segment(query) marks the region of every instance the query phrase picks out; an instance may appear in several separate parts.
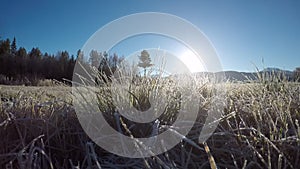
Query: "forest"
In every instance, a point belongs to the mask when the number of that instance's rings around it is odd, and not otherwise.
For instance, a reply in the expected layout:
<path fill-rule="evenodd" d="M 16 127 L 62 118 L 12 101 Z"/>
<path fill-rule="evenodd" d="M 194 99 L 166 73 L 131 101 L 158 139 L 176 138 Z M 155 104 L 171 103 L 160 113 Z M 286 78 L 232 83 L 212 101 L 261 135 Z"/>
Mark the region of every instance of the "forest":
<path fill-rule="evenodd" d="M 0 84 L 13 85 L 18 85 L 35 86 L 40 84 L 38 83 L 46 79 L 50 79 L 55 80 L 60 82 L 64 82 L 68 83 L 72 80 L 74 65 L 75 67 L 76 60 L 80 60 L 83 63 L 88 63 L 94 66 L 99 65 L 99 71 L 109 76 L 116 68 L 117 64 L 121 62 L 124 57 L 120 57 L 115 53 L 111 55 L 106 52 L 99 52 L 95 50 L 91 51 L 88 56 L 84 56 L 84 53 L 80 50 L 78 50 L 76 56 L 70 55 L 68 51 L 59 51 L 55 54 L 50 54 L 46 52 L 42 52 L 38 47 L 33 47 L 29 52 L 23 47 L 18 48 L 16 38 L 13 38 L 13 40 L 8 39 L 4 40 L 0 39 Z"/>

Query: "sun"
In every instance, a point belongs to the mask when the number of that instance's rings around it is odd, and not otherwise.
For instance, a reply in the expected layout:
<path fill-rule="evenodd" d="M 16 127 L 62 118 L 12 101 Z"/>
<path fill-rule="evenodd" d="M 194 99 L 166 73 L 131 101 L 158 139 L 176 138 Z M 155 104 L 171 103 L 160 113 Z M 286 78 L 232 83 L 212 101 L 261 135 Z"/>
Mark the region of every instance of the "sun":
<path fill-rule="evenodd" d="M 201 72 L 205 71 L 205 68 L 201 62 L 201 60 L 190 50 L 185 50 L 180 56 L 179 54 L 179 59 L 185 64 L 190 71 L 191 72 L 193 73 L 197 72 Z"/>

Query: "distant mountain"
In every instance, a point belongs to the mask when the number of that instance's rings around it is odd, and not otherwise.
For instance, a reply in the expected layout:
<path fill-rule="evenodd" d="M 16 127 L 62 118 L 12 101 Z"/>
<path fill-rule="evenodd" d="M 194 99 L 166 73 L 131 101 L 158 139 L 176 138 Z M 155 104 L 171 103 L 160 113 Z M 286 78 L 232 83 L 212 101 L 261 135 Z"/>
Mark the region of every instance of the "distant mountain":
<path fill-rule="evenodd" d="M 247 72 L 229 71 L 225 71 L 214 73 L 204 72 L 200 72 L 196 73 L 196 77 L 202 77 L 213 76 L 219 78 L 223 77 L 226 79 L 224 80 L 233 81 L 253 81 L 258 80 L 258 76 L 264 77 L 266 79 L 272 79 L 274 76 L 279 78 L 282 79 L 292 80 L 293 78 L 293 73 L 292 71 L 284 70 L 277 68 L 267 68 L 263 70 L 258 72 Z"/>
<path fill-rule="evenodd" d="M 263 73 L 268 76 L 276 75 L 278 77 L 282 79 L 285 78 L 288 80 L 293 80 L 293 72 L 288 70 L 284 70 L 277 68 L 267 68 L 262 71 L 259 72 L 262 73 Z"/>
<path fill-rule="evenodd" d="M 266 68 L 261 71 L 270 72 L 274 72 L 285 71 L 278 68 L 274 68 L 268 67 L 270 68 Z"/>
<path fill-rule="evenodd" d="M 242 72 L 232 71 L 226 71 L 222 72 L 225 74 L 225 79 L 231 81 L 242 81 L 253 80 L 257 80 L 257 73 Z"/>
<path fill-rule="evenodd" d="M 293 75 L 293 71 L 278 69 L 280 68 L 266 68 L 262 71 L 260 72 L 269 72 L 274 73 L 272 72 L 277 73 L 282 73 L 286 75 L 291 76 Z"/>

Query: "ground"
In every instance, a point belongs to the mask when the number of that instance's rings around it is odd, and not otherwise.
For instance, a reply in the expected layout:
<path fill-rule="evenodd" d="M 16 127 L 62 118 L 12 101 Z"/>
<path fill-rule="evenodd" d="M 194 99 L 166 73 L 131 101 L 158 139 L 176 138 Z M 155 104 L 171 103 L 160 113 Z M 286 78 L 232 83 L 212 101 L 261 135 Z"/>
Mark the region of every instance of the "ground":
<path fill-rule="evenodd" d="M 71 87 L 61 85 L 49 87 L 0 86 L 1 105 L 0 110 L 0 162 L 0 168 L 8 167 L 17 168 L 69 168 L 73 167 L 84 168 L 88 167 L 95 168 L 99 167 L 106 168 L 212 168 L 225 168 L 297 168 L 300 161 L 300 129 L 299 125 L 300 115 L 300 83 L 284 82 L 273 82 L 231 83 L 224 84 L 226 88 L 226 105 L 224 113 L 214 134 L 204 143 L 198 143 L 199 130 L 203 125 L 210 99 L 211 86 L 200 87 L 199 92 L 204 98 L 197 120 L 193 128 L 184 140 L 168 152 L 151 158 L 139 159 L 124 158 L 107 152 L 92 142 L 81 128 L 72 105 Z M 107 114 L 112 126 L 116 125 L 116 121 Z M 112 105 L 99 102 L 100 107 L 107 108 Z M 173 116 L 169 113 L 162 118 L 165 120 Z M 143 132 L 152 128 L 140 128 Z"/>

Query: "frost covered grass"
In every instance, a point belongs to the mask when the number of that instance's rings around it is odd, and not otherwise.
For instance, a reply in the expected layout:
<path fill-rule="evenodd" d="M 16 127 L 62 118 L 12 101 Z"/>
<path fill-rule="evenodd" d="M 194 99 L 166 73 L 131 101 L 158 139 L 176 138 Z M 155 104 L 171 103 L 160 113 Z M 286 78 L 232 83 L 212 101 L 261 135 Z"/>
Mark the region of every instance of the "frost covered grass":
<path fill-rule="evenodd" d="M 150 158 L 138 159 L 125 158 L 107 152 L 92 142 L 84 132 L 79 123 L 72 105 L 72 99 L 71 88 L 63 85 L 52 87 L 26 87 L 0 86 L 1 105 L 0 110 L 0 168 L 116 168 L 255 168 L 297 168 L 300 161 L 300 83 L 280 81 L 274 77 L 272 81 L 261 78 L 257 81 L 248 83 L 236 83 L 226 82 L 222 86 L 226 88 L 225 99 L 226 103 L 222 117 L 218 119 L 219 125 L 211 137 L 205 143 L 198 143 L 198 138 L 206 118 L 216 86 L 201 82 L 196 86 L 200 101 L 198 117 L 191 131 L 179 144 L 167 152 Z M 113 104 L 111 92 L 107 88 L 108 86 L 97 89 L 99 107 L 105 114 L 106 120 L 117 130 L 128 136 L 150 136 L 154 130 L 163 131 L 166 127 L 170 128 L 178 110 L 178 100 L 181 96 L 176 95 L 176 84 L 160 82 L 160 88 L 156 91 L 165 92 L 169 99 L 168 107 L 165 112 L 160 118 L 162 122 L 155 126 L 146 124 L 138 125 L 131 122 L 122 117 L 115 117 L 115 105 Z M 149 107 L 147 91 L 156 87 L 159 79 L 142 79 L 139 83 L 139 87 L 131 87 L 130 103 L 138 109 L 143 110 Z"/>

